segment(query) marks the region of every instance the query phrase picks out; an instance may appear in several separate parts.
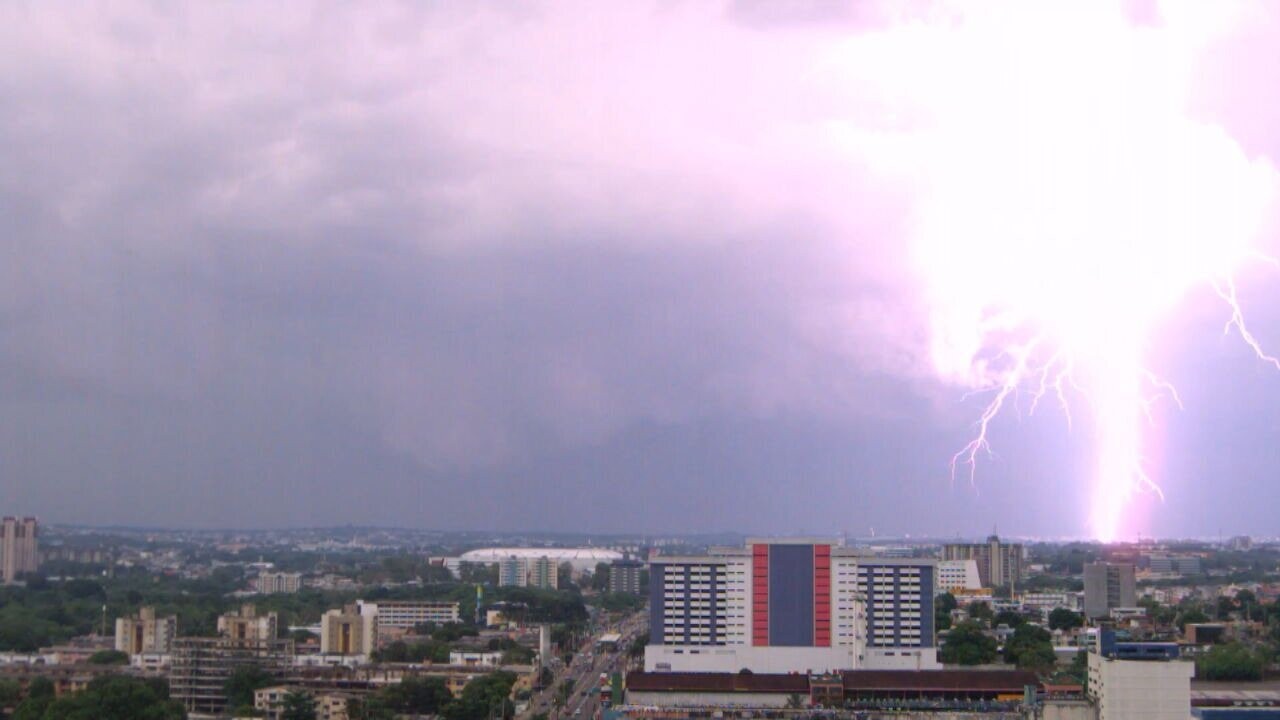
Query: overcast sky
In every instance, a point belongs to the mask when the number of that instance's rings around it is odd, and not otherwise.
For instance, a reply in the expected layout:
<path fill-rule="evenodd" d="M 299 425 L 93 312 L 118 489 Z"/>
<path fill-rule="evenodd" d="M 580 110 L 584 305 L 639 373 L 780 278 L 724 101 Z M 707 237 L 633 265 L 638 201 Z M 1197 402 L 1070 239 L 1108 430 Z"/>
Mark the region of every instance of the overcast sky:
<path fill-rule="evenodd" d="M 907 534 L 1084 534 L 1092 438 L 1053 408 L 1002 415 L 991 427 L 992 456 L 953 481 L 948 461 L 971 437 L 985 398 L 931 370 L 928 309 L 909 260 L 910 229 L 919 198 L 866 152 L 866 139 L 923 122 L 893 101 L 861 49 L 892 42 L 903 27 L 963 25 L 944 5 L 757 1 L 681 3 L 5 3 L 0 10 L 0 512 L 65 523 L 263 527 L 358 523 L 453 529 L 583 529 L 592 531 Z M 1166 499 L 1144 498 L 1139 526 L 1156 535 L 1279 534 L 1280 376 L 1222 328 L 1230 313 L 1208 289 L 1190 292 L 1152 339 L 1151 364 L 1179 389 L 1185 409 L 1156 416 L 1148 461 Z M 1197 49 L 1187 112 L 1227 133 L 1248 157 L 1268 167 L 1280 161 L 1280 5 L 1260 2 Z M 1280 271 L 1260 269 L 1240 279 L 1241 296 L 1259 341 L 1280 351 Z M 1160 28 L 1166 19 L 1153 3 L 1124 5 L 1134 27 Z"/>

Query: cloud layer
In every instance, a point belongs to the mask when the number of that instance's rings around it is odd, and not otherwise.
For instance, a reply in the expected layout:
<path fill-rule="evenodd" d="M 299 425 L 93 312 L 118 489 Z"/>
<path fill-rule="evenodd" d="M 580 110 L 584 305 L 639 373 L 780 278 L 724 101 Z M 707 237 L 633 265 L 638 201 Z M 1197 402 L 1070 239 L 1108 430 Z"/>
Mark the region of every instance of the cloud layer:
<path fill-rule="evenodd" d="M 764 531 L 980 532 L 997 520 L 1010 531 L 1079 532 L 1080 520 L 1037 507 L 1010 521 L 1027 485 L 1071 494 L 1079 443 L 1051 417 L 1007 427 L 1002 457 L 978 489 L 950 484 L 945 461 L 966 439 L 974 408 L 931 376 L 927 313 L 909 255 L 915 183 L 885 156 L 929 116 L 890 85 L 877 61 L 919 31 L 959 22 L 947 5 L 859 3 L 855 12 L 831 12 L 829 3 L 506 5 L 502 6 L 294 3 L 270 9 L 196 4 L 7 5 L 0 15 L 0 282 L 0 508 L 74 522 L 245 525 L 375 522 L 426 526 L 559 527 L 666 531 L 704 525 Z M 1224 126 L 1249 152 L 1277 158 L 1280 134 L 1263 121 L 1280 103 L 1265 79 L 1280 28 L 1270 14 L 1206 47 L 1195 112 Z M 1225 346 L 1213 363 L 1246 362 Z M 1257 69 L 1257 82 L 1239 78 L 1242 63 Z M 1243 454 L 1262 463 L 1262 439 Z M 1169 532 L 1205 529 L 1171 521 Z"/>

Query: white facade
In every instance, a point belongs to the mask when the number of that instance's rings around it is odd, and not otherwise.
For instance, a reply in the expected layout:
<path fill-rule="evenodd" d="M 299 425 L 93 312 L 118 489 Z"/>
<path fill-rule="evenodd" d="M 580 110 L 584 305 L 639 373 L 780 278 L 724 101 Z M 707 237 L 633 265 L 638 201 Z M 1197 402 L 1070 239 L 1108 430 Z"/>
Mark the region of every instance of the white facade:
<path fill-rule="evenodd" d="M 356 604 L 359 614 L 367 616 L 376 615 L 378 629 L 410 629 L 417 625 L 430 623 L 441 624 L 456 623 L 460 621 L 459 603 L 452 601 L 429 601 L 381 600 L 374 602 L 358 600 Z"/>
<path fill-rule="evenodd" d="M 1089 680 L 1088 693 L 1098 706 L 1098 720 L 1187 720 L 1190 716 L 1190 681 L 1194 674 L 1194 664 L 1188 661 L 1128 660 L 1106 658 L 1092 651 L 1088 657 Z"/>
<path fill-rule="evenodd" d="M 980 589 L 982 586 L 979 574 L 977 561 L 972 559 L 966 560 L 944 560 L 939 562 L 937 566 L 937 591 L 942 592 L 953 593 L 959 591 Z"/>
<path fill-rule="evenodd" d="M 811 544 L 828 545 L 828 541 L 806 539 L 792 541 L 748 540 L 748 549 L 715 549 L 706 556 L 662 556 L 651 559 L 651 612 L 655 613 L 651 627 L 661 621 L 661 632 L 645 650 L 645 670 L 651 672 L 737 672 L 745 668 L 760 673 L 824 672 L 845 669 L 892 669 L 915 670 L 940 668 L 933 643 L 934 561 L 925 559 L 898 559 L 858 555 L 830 540 L 829 591 L 829 635 L 808 645 L 758 644 L 753 637 L 753 591 L 759 591 L 754 578 L 752 545 Z"/>

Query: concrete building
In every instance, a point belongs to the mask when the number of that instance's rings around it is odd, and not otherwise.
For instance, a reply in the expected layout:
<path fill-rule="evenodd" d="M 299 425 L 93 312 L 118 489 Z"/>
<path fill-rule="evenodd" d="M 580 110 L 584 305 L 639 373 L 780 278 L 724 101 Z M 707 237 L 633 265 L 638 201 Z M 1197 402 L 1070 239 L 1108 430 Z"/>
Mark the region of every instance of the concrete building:
<path fill-rule="evenodd" d="M 261 572 L 253 581 L 253 588 L 256 593 L 265 594 L 298 593 L 302 587 L 302 575 L 298 573 L 270 572 Z"/>
<path fill-rule="evenodd" d="M 291 693 L 301 693 L 311 696 L 315 703 L 316 720 L 349 720 L 349 703 L 358 696 L 354 693 L 317 691 L 307 688 L 280 685 L 257 689 L 254 693 L 254 709 L 258 711 L 265 720 L 280 720 L 283 716 L 283 704 L 285 697 Z"/>
<path fill-rule="evenodd" d="M 357 600 L 356 605 L 359 614 L 363 616 L 376 616 L 378 632 L 408 630 L 418 625 L 433 623 L 439 625 L 460 622 L 459 603 L 454 601 L 406 600 L 383 600 L 373 601 Z"/>
<path fill-rule="evenodd" d="M 177 616 L 157 617 L 153 607 L 141 607 L 137 616 L 117 618 L 115 626 L 115 650 L 127 653 L 131 657 L 142 654 L 168 654 L 171 650 L 172 643 L 177 634 Z"/>
<path fill-rule="evenodd" d="M 1197 556 L 1191 555 L 1150 554 L 1146 556 L 1149 568 L 1152 573 L 1161 574 L 1189 575 L 1194 576 L 1203 574 L 1201 558 Z"/>
<path fill-rule="evenodd" d="M 1019 544 L 1002 543 L 997 535 L 992 534 L 985 543 L 959 543 L 943 545 L 943 561 L 972 560 L 977 562 L 979 577 L 983 587 L 1015 586 L 1022 580 L 1023 566 L 1023 546 Z"/>
<path fill-rule="evenodd" d="M 278 615 L 274 611 L 263 615 L 258 615 L 254 604 L 245 604 L 238 610 L 220 616 L 217 623 L 217 628 L 220 635 L 237 640 L 275 640 L 278 635 Z"/>
<path fill-rule="evenodd" d="M 1135 574 L 1135 569 L 1132 564 L 1088 563 L 1084 567 L 1084 611 L 1089 618 L 1094 619 L 1109 617 L 1111 610 L 1117 608 L 1131 608 L 1137 606 Z"/>
<path fill-rule="evenodd" d="M 983 588 L 977 561 L 972 559 L 965 560 L 944 560 L 939 562 L 937 571 L 938 579 L 937 588 L 938 592 L 954 593 Z"/>
<path fill-rule="evenodd" d="M 1178 659 L 1178 645 L 1171 643 L 1117 643 L 1112 631 L 1101 631 L 1088 655 L 1088 679 L 1087 692 L 1097 708 L 1099 720 L 1186 720 L 1191 712 L 1190 681 L 1194 674 L 1194 663 Z"/>
<path fill-rule="evenodd" d="M 348 605 L 344 609 L 327 611 L 321 617 L 321 654 L 367 656 L 376 649 L 378 614 L 362 615 L 356 605 Z"/>
<path fill-rule="evenodd" d="M 937 667 L 933 620 L 935 561 L 927 559 L 898 559 L 859 555 L 832 539 L 750 539 L 745 548 L 717 548 L 703 556 L 653 557 L 650 562 L 650 643 L 645 652 L 646 671 L 737 672 L 743 668 L 766 674 L 875 667 L 881 668 L 924 669 Z"/>
<path fill-rule="evenodd" d="M 559 566 L 556 560 L 546 556 L 538 557 L 513 556 L 498 561 L 499 577 L 499 587 L 533 587 L 547 589 L 558 589 L 558 572 Z"/>
<path fill-rule="evenodd" d="M 544 589 L 558 589 L 559 573 L 559 562 L 549 557 L 532 558 L 528 563 L 528 573 L 527 586 Z"/>
<path fill-rule="evenodd" d="M 609 567 L 609 592 L 635 595 L 639 595 L 641 591 L 641 574 L 644 567 L 643 563 L 633 560 L 621 560 L 612 562 Z"/>
<path fill-rule="evenodd" d="M 38 532 L 38 523 L 35 517 L 4 517 L 0 529 L 0 582 L 10 584 L 14 582 L 24 573 L 37 571 L 39 567 Z"/>
<path fill-rule="evenodd" d="M 291 640 L 277 638 L 278 619 L 276 613 L 258 616 L 253 605 L 245 605 L 239 611 L 220 616 L 218 622 L 219 638 L 176 638 L 172 644 L 172 665 L 169 677 L 172 697 L 183 705 L 189 714 L 218 716 L 227 710 L 226 681 L 239 666 L 256 666 L 275 678 L 283 678 L 292 670 L 295 646 Z"/>

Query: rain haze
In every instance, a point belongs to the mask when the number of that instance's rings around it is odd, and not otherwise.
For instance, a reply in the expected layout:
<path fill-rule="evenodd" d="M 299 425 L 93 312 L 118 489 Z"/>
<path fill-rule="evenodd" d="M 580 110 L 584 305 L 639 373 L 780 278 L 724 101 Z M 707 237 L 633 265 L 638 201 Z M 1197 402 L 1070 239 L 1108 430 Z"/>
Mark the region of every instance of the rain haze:
<path fill-rule="evenodd" d="M 1049 187 L 1044 197 L 1074 197 L 1049 160 L 1002 164 L 984 142 L 1057 146 L 1060 126 L 1022 136 L 1018 119 L 1085 107 L 1109 140 L 1128 138 L 1131 92 L 1093 91 L 1114 69 L 1085 61 L 1095 43 L 1119 49 L 1136 83 L 1173 87 L 1179 116 L 1225 179 L 1179 192 L 1222 194 L 1192 225 L 1205 247 L 1277 254 L 1280 136 L 1280 4 L 1220 4 L 1209 23 L 1190 4 L 1120 3 L 1101 18 L 1001 20 L 945 2 L 429 3 L 4 3 L 0 11 L 0 510 L 63 524 L 273 528 L 357 524 L 449 529 L 960 535 L 1088 536 L 1097 462 L 1088 388 L 1067 388 L 1068 414 L 1050 393 L 1031 411 L 1035 377 L 993 418 L 973 469 L 952 460 L 978 433 L 1000 347 L 943 357 L 960 343 L 951 322 L 975 287 L 1009 275 L 1107 300 L 1050 253 L 1035 266 L 984 253 L 989 219 L 1008 219 L 1020 243 L 1072 229 L 1053 252 L 1091 252 L 1112 238 L 1066 210 L 1027 212 L 1021 187 Z M 1134 496 L 1122 532 L 1160 535 L 1273 534 L 1280 497 L 1280 372 L 1243 341 L 1229 305 L 1208 281 L 1179 286 L 1140 340 L 1144 366 L 1176 388 L 1181 403 L 1154 402 L 1141 451 L 1145 471 L 1159 487 Z M 1280 269 L 1262 260 L 1231 267 L 1237 301 L 1262 352 L 1280 353 Z M 1047 47 L 1043 75 L 1008 77 L 1030 47 Z M 1025 282 L 973 303 L 1022 298 Z M 1160 213 L 1161 203 L 1132 200 L 1131 213 Z M 1095 268 L 1134 266 L 1092 256 Z M 1174 137 L 1146 123 L 1138 132 Z"/>

